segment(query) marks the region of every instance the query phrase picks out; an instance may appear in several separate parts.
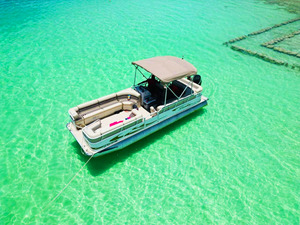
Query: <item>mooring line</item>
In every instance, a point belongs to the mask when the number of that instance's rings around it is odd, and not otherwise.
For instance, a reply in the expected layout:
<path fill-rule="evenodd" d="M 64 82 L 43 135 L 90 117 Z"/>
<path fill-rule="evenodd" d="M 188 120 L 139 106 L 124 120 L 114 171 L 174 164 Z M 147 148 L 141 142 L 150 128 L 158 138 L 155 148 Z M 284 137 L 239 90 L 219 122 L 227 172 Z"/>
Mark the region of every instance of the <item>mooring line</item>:
<path fill-rule="evenodd" d="M 57 199 L 62 193 L 71 183 L 81 171 L 88 163 L 92 158 L 94 155 L 94 153 L 80 169 L 72 178 L 59 193 L 47 204 L 45 208 Z"/>
<path fill-rule="evenodd" d="M 71 183 L 77 176 L 88 163 L 93 157 L 95 153 L 93 154 L 92 154 L 88 160 L 86 162 L 77 172 L 71 179 L 57 195 L 42 209 L 39 214 L 37 214 L 34 218 L 38 215 L 39 215 L 47 209 L 51 204 L 52 203 L 60 196 L 63 192 Z"/>

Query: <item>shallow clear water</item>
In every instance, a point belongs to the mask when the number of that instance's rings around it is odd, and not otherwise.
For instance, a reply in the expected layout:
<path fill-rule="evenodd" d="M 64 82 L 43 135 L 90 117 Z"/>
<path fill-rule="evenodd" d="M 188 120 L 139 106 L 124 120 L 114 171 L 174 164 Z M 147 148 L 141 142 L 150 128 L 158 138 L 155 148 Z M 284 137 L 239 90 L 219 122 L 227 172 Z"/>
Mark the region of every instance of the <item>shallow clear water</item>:
<path fill-rule="evenodd" d="M 166 1 L 151 0 L 105 1 L 86 0 L 62 1 L 23 1 L 0 1 L 0 110 L 1 114 L 0 159 L 0 224 L 15 223 L 105 224 L 118 223 L 166 224 L 246 223 L 255 224 L 269 223 L 290 224 L 299 224 L 300 128 L 300 71 L 270 64 L 259 59 L 235 52 L 221 44 L 233 38 L 297 17 L 276 5 L 268 5 L 256 0 Z M 84 102 L 131 86 L 134 70 L 130 62 L 159 55 L 183 56 L 196 66 L 203 79 L 204 95 L 210 98 L 209 105 L 172 125 L 121 151 L 91 160 L 70 185 L 53 203 L 47 205 L 69 181 L 88 159 L 81 155 L 79 146 L 64 125 L 69 121 L 67 112 L 69 108 Z M 261 35 L 237 44 L 258 51 L 263 49 L 256 44 L 273 38 Z M 279 37 L 300 28 L 300 22 L 285 27 Z M 299 58 L 283 58 L 300 64 Z"/>

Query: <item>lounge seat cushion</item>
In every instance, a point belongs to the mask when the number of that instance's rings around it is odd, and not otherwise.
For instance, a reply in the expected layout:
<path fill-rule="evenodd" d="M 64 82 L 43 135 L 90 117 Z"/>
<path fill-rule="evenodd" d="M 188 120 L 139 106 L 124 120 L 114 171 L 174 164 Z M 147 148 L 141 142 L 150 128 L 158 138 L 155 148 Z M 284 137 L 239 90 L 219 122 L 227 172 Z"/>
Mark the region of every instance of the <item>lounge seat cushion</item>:
<path fill-rule="evenodd" d="M 97 100 L 100 106 L 100 108 L 104 108 L 115 103 L 118 103 L 118 101 L 116 97 L 116 96 L 115 92 L 114 94 L 112 94 L 102 97 L 98 99 Z"/>
<path fill-rule="evenodd" d="M 117 97 L 132 95 L 133 96 L 140 97 L 140 94 L 136 91 L 131 88 L 130 88 L 123 90 L 116 93 Z"/>
<path fill-rule="evenodd" d="M 83 116 L 85 124 L 88 124 L 98 119 L 101 119 L 116 112 L 120 110 L 122 110 L 122 104 L 120 103 L 116 103 L 114 104 L 109 106 L 103 109 L 99 109 L 90 113 L 87 114 Z"/>
<path fill-rule="evenodd" d="M 130 88 L 123 90 L 119 92 L 117 92 L 117 98 L 119 102 L 121 102 L 128 101 L 128 95 L 129 96 L 130 94 L 130 98 L 129 102 L 130 101 L 134 103 L 132 104 L 137 104 L 137 106 L 140 106 L 140 94 L 136 91 Z"/>
<path fill-rule="evenodd" d="M 95 131 L 101 127 L 101 120 L 99 119 L 95 121 L 91 124 L 87 126 L 89 127 L 92 131 Z"/>
<path fill-rule="evenodd" d="M 98 102 L 97 100 L 93 100 L 79 105 L 77 106 L 78 108 L 78 113 L 81 115 L 83 115 L 87 113 L 96 109 L 97 108 L 99 108 Z"/>
<path fill-rule="evenodd" d="M 100 119 L 97 120 L 83 128 L 84 133 L 91 138 L 95 138 L 100 136 L 101 135 L 105 135 L 111 131 L 115 130 L 121 127 L 130 123 L 138 120 L 142 118 L 142 114 L 136 109 L 131 110 L 130 119 L 125 120 L 122 120 L 123 117 L 122 115 L 122 118 L 117 118 L 117 122 L 118 121 L 123 121 L 113 126 L 105 126 L 103 127 L 102 128 Z M 108 111 L 110 110 L 114 111 L 117 110 L 117 111 L 122 108 L 122 104 L 121 103 L 117 103 L 109 107 Z M 104 110 L 102 109 L 98 111 L 100 112 L 99 113 L 103 115 Z"/>
<path fill-rule="evenodd" d="M 89 125 L 84 128 L 83 129 L 85 134 L 89 136 L 91 138 L 95 138 L 101 135 L 101 130 L 99 129 L 101 126 L 101 122 L 99 119 L 95 121 Z"/>
<path fill-rule="evenodd" d="M 128 110 L 128 111 L 132 110 L 133 106 L 134 103 L 130 101 L 124 101 L 123 100 L 122 105 L 123 110 Z"/>
<path fill-rule="evenodd" d="M 78 113 L 77 113 L 79 109 L 77 108 L 79 107 L 74 107 L 70 109 L 69 110 L 69 115 L 75 120 L 79 119 L 80 117 Z"/>
<path fill-rule="evenodd" d="M 101 134 L 101 130 L 99 129 L 95 131 L 94 131 L 86 126 L 86 127 L 83 128 L 83 130 L 86 135 L 91 138 L 96 138 L 100 136 Z"/>
<path fill-rule="evenodd" d="M 103 110 L 102 117 L 105 117 L 109 115 L 113 114 L 118 111 L 122 110 L 122 103 L 118 103 L 120 102 L 116 103 L 107 107 L 104 109 Z"/>
<path fill-rule="evenodd" d="M 134 90 L 130 88 L 124 90 L 117 93 L 111 94 L 107 96 L 81 104 L 76 107 L 69 109 L 69 114 L 74 121 L 78 127 L 83 127 L 88 124 L 98 119 L 101 119 L 115 113 L 120 110 L 132 111 L 134 105 L 140 106 L 140 94 Z M 128 95 L 130 95 L 130 99 L 128 101 Z"/>
<path fill-rule="evenodd" d="M 104 109 L 99 109 L 95 111 L 94 111 L 83 116 L 84 122 L 86 124 L 88 124 L 98 119 L 103 118 L 101 117 L 103 110 Z"/>

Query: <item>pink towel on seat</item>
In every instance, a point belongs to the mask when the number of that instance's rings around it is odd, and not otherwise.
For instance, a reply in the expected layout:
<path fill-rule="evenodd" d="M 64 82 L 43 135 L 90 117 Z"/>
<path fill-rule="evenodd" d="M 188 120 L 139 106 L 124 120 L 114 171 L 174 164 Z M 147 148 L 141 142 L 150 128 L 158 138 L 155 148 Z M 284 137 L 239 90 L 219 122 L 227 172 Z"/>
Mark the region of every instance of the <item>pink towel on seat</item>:
<path fill-rule="evenodd" d="M 109 126 L 111 127 L 115 125 L 123 122 L 123 120 L 121 121 L 116 121 L 110 124 Z"/>

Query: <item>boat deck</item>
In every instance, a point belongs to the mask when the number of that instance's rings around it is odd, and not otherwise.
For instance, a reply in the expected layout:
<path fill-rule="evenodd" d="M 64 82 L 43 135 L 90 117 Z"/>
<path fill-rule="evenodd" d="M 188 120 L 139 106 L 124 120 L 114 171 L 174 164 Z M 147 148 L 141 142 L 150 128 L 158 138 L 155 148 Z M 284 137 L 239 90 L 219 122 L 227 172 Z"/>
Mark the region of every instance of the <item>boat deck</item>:
<path fill-rule="evenodd" d="M 69 131 L 70 131 L 73 136 L 77 141 L 81 147 L 82 149 L 85 153 L 86 154 L 91 156 L 92 155 L 95 153 L 85 140 L 81 128 L 79 131 L 76 127 L 72 122 L 69 122 L 66 126 Z"/>
<path fill-rule="evenodd" d="M 98 150 L 93 150 L 90 146 L 85 139 L 85 138 L 81 129 L 80 130 L 76 129 L 75 124 L 71 122 L 67 124 L 67 127 L 72 134 L 80 145 L 86 155 L 96 157 L 110 152 L 111 151 L 119 150 L 119 147 L 114 150 L 104 151 L 102 152 Z M 169 116 L 171 117 L 162 120 L 157 123 L 158 128 L 152 128 L 152 125 L 149 130 L 148 128 L 147 130 L 148 134 L 149 132 L 151 133 L 162 127 L 163 127 L 173 122 L 194 111 L 207 105 L 207 98 L 203 96 L 201 96 L 201 102 L 196 105 L 186 110 L 184 110 L 174 116 Z M 150 113 L 143 108 L 142 107 L 138 109 L 141 110 L 141 113 L 146 116 L 150 116 Z M 115 115 L 119 117 L 123 116 L 122 118 L 128 114 L 125 114 L 130 112 L 121 112 L 121 113 L 117 115 Z M 129 139 L 140 139 L 139 135 L 143 135 L 146 133 L 141 133 L 143 134 L 138 134 L 136 138 L 134 134 L 134 136 Z M 126 143 L 126 139 L 124 144 L 122 145 L 127 146 L 128 144 L 127 142 L 132 143 L 137 140 L 128 140 Z M 110 148 L 110 145 L 106 147 Z"/>
<path fill-rule="evenodd" d="M 93 155 L 95 153 L 85 140 L 81 128 L 80 130 L 76 129 L 75 125 L 73 123 L 69 123 L 68 122 L 67 127 L 77 141 L 80 145 L 83 150 L 89 155 Z M 110 127 L 110 124 L 117 121 L 123 121 L 130 116 L 131 112 L 132 111 L 126 110 L 124 110 L 109 116 L 103 119 L 101 119 L 101 127 Z M 141 114 L 142 114 L 143 118 L 148 118 L 150 117 L 150 113 L 145 109 L 143 107 L 139 107 L 138 110 Z"/>
<path fill-rule="evenodd" d="M 109 127 L 111 123 L 119 121 L 123 121 L 130 116 L 132 112 L 128 110 L 124 110 L 109 116 L 103 119 L 101 119 L 101 127 Z M 143 118 L 148 118 L 150 115 L 150 113 L 142 107 L 140 107 L 139 106 L 138 111 L 142 114 Z"/>
<path fill-rule="evenodd" d="M 207 98 L 202 97 L 201 76 L 197 74 L 197 69 L 191 64 L 181 58 L 170 56 L 161 56 L 132 62 L 136 67 L 134 85 L 130 88 L 96 99 L 81 104 L 69 109 L 69 114 L 71 118 L 72 122 L 68 123 L 67 127 L 80 145 L 86 155 L 91 156 L 97 156 L 121 149 L 170 124 L 196 110 L 207 105 Z M 136 73 L 137 69 L 147 79 L 137 84 L 136 83 Z M 150 73 L 148 79 L 138 68 L 142 68 Z"/>

